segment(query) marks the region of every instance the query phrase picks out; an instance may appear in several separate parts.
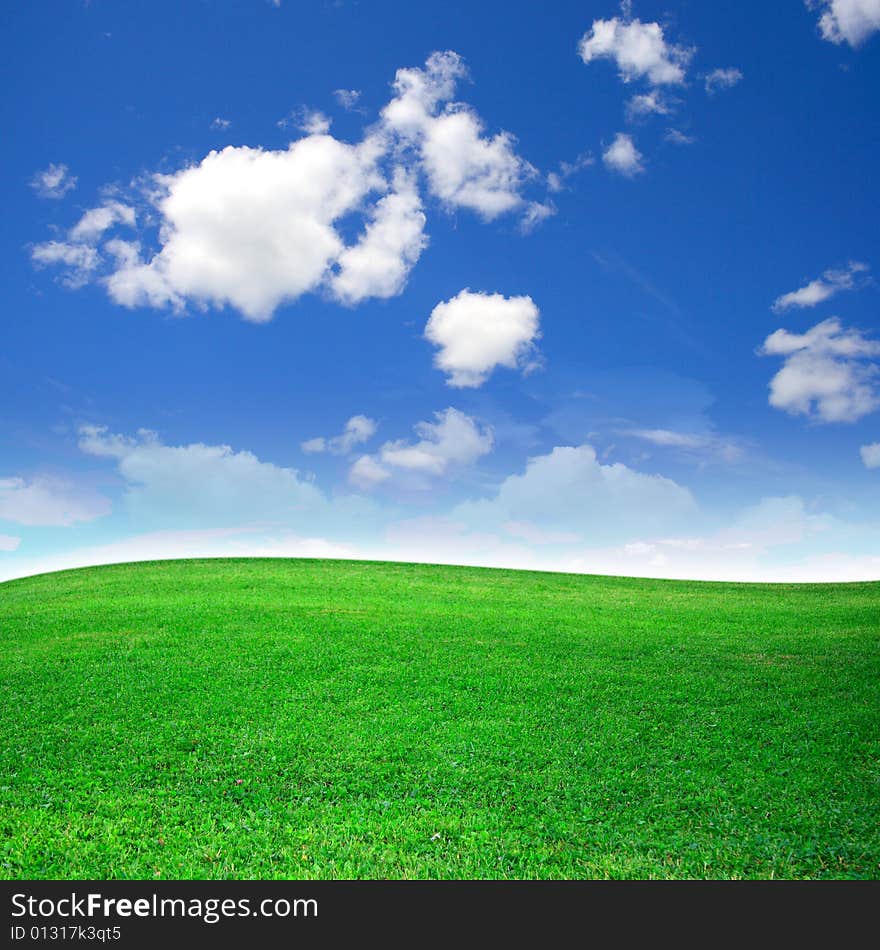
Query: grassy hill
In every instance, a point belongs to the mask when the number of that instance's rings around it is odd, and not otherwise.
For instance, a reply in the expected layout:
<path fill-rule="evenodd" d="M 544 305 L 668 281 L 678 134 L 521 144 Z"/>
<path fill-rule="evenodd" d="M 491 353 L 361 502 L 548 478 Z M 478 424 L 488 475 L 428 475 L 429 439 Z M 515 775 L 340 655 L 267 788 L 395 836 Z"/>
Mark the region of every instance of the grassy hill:
<path fill-rule="evenodd" d="M 762 585 L 692 583 L 379 563 L 302 560 L 207 560 L 147 563 L 63 572 L 0 584 L 0 870 L 3 878 L 611 877 L 880 877 L 880 584 Z"/>

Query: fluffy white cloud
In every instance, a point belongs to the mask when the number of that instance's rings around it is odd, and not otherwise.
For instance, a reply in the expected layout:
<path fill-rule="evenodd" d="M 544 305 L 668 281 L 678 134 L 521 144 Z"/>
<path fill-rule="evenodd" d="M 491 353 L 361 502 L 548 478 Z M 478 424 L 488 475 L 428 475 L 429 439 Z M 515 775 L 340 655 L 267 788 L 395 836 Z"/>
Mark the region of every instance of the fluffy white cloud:
<path fill-rule="evenodd" d="M 392 473 L 372 456 L 368 455 L 363 455 L 354 462 L 349 472 L 349 482 L 353 485 L 364 490 L 369 490 L 379 484 L 388 480 Z"/>
<path fill-rule="evenodd" d="M 467 74 L 463 62 L 455 52 L 449 51 L 431 54 L 424 69 L 410 68 L 397 70 L 394 84 L 395 96 L 382 111 L 382 120 L 386 128 L 418 151 L 432 194 L 449 206 L 469 208 L 488 221 L 523 206 L 522 189 L 526 181 L 536 174 L 535 169 L 516 154 L 514 138 L 505 131 L 490 137 L 483 136 L 484 124 L 473 108 L 453 100 L 457 80 Z"/>
<path fill-rule="evenodd" d="M 535 342 L 539 337 L 539 311 L 530 296 L 506 297 L 498 293 L 491 294 L 466 290 L 434 307 L 426 326 L 424 336 L 440 350 L 435 356 L 435 365 L 448 375 L 448 385 L 455 387 L 477 387 L 483 384 L 496 366 L 527 369 L 536 362 Z"/>
<path fill-rule="evenodd" d="M 519 207 L 528 226 L 553 212 L 548 206 L 525 203 L 519 189 L 533 170 L 515 154 L 510 136 L 483 137 L 481 119 L 465 105 L 449 101 L 464 67 L 454 52 L 431 56 L 425 69 L 399 70 L 395 84 L 396 96 L 384 111 L 382 125 L 358 145 L 347 145 L 326 134 L 329 123 L 319 113 L 296 113 L 296 120 L 309 133 L 283 152 L 230 146 L 173 175 L 156 176 L 161 250 L 145 259 L 139 242 L 113 238 L 104 248 L 117 263 L 104 282 L 112 299 L 125 306 L 183 307 L 189 300 L 203 306 L 233 306 L 254 322 L 269 319 L 280 304 L 324 287 L 344 303 L 354 304 L 368 297 L 388 297 L 401 292 L 409 272 L 428 242 L 424 235 L 425 220 L 414 168 L 398 163 L 387 181 L 379 165 L 402 142 L 402 156 L 414 148 L 434 194 L 449 205 L 473 208 L 487 219 Z M 91 279 L 103 259 L 92 245 L 115 223 L 134 224 L 134 210 L 115 201 L 88 212 L 71 231 L 68 241 L 39 245 L 33 252 L 35 262 L 67 265 L 69 283 L 78 285 Z M 365 229 L 356 244 L 346 247 L 337 229 L 339 220 L 352 213 L 364 214 Z"/>
<path fill-rule="evenodd" d="M 158 309 L 169 307 L 178 312 L 184 311 L 185 299 L 174 290 L 165 274 L 160 268 L 151 266 L 142 259 L 140 242 L 114 238 L 105 242 L 104 249 L 115 261 L 115 268 L 103 281 L 109 295 L 116 302 L 129 308 L 147 304 Z"/>
<path fill-rule="evenodd" d="M 823 38 L 836 44 L 846 42 L 855 47 L 860 45 L 873 33 L 880 30 L 880 0 L 807 0 L 807 6 L 823 10 L 818 25 Z"/>
<path fill-rule="evenodd" d="M 631 136 L 624 133 L 618 133 L 612 143 L 603 154 L 603 161 L 608 168 L 629 178 L 644 172 L 643 157 L 636 147 Z"/>
<path fill-rule="evenodd" d="M 330 287 L 339 300 L 348 304 L 355 304 L 369 297 L 386 298 L 397 295 L 402 291 L 409 273 L 428 243 L 424 230 L 426 219 L 413 175 L 399 167 L 394 174 L 392 190 L 373 207 L 366 229 L 356 244 L 341 251 L 337 258 L 338 270 L 330 280 Z"/>
<path fill-rule="evenodd" d="M 852 422 L 880 407 L 880 391 L 876 385 L 880 369 L 871 358 L 880 356 L 880 342 L 865 338 L 859 330 L 843 328 L 837 318 L 829 318 L 800 335 L 780 328 L 768 337 L 759 351 L 760 355 L 783 356 L 784 365 L 770 382 L 769 404 L 792 414 L 803 414 L 822 422 Z"/>
<path fill-rule="evenodd" d="M 451 516 L 482 531 L 512 523 L 531 523 L 548 532 L 578 532 L 590 543 L 624 540 L 635 534 L 677 526 L 692 518 L 696 511 L 696 503 L 687 489 L 662 476 L 641 473 L 619 463 L 602 465 L 591 445 L 555 447 L 549 454 L 530 458 L 523 474 L 510 476 L 503 481 L 493 498 L 462 503 L 455 508 Z"/>
<path fill-rule="evenodd" d="M 420 439 L 416 444 L 400 440 L 386 443 L 381 449 L 380 456 L 383 463 L 389 466 L 434 475 L 444 475 L 451 466 L 471 464 L 493 448 L 493 435 L 491 429 L 480 427 L 473 418 L 451 407 L 434 414 L 437 422 L 420 422 L 414 428 Z"/>
<path fill-rule="evenodd" d="M 146 263 L 129 260 L 107 284 L 113 299 L 126 306 L 148 303 L 154 306 L 185 299 L 216 306 L 232 305 L 253 322 L 267 321 L 280 304 L 322 286 L 345 246 L 334 225 L 343 216 L 356 210 L 366 195 L 385 186 L 376 166 L 378 146 L 371 138 L 356 146 L 347 145 L 327 135 L 302 137 L 283 152 L 232 146 L 209 154 L 200 164 L 161 179 L 165 192 L 158 205 L 163 221 L 162 250 Z"/>
<path fill-rule="evenodd" d="M 880 468 L 880 442 L 864 445 L 860 447 L 860 453 L 862 461 L 865 467 L 871 469 Z"/>
<path fill-rule="evenodd" d="M 225 131 L 229 129 L 232 124 L 230 120 L 222 117 L 215 117 L 212 121 L 210 126 L 212 130 L 219 131 Z"/>
<path fill-rule="evenodd" d="M 616 17 L 608 20 L 594 20 L 591 29 L 580 39 L 579 52 L 582 60 L 588 64 L 598 59 L 611 59 L 616 62 L 621 78 L 625 83 L 643 77 L 653 85 L 683 84 L 685 77 L 685 69 L 692 55 L 692 51 L 666 42 L 662 28 L 657 22 L 643 23 L 639 19 L 628 20 Z"/>
<path fill-rule="evenodd" d="M 21 541 L 21 537 L 9 535 L 0 534 L 0 552 L 12 552 L 17 550 Z"/>
<path fill-rule="evenodd" d="M 105 427 L 86 425 L 79 429 L 79 447 L 86 454 L 115 460 L 117 470 L 126 483 L 126 504 L 133 514 L 157 525 L 166 522 L 181 527 L 190 527 L 205 522 L 215 526 L 253 519 L 280 518 L 302 520 L 304 512 L 325 508 L 325 498 L 315 485 L 300 478 L 297 471 L 262 461 L 248 451 L 235 451 L 227 445 L 208 445 L 201 443 L 173 446 L 163 444 L 155 433 L 141 429 L 134 438 L 111 433 Z"/>
<path fill-rule="evenodd" d="M 51 241 L 32 249 L 34 263 L 65 266 L 64 282 L 72 286 L 99 280 L 115 302 L 127 307 L 232 307 L 254 323 L 270 320 L 278 307 L 310 292 L 325 292 L 346 305 L 399 294 L 427 242 L 421 188 L 424 181 L 429 192 L 447 207 L 472 209 L 487 221 L 512 210 L 520 214 L 524 232 L 555 212 L 552 204 L 525 200 L 522 189 L 538 173 L 516 153 L 512 136 L 505 132 L 486 136 L 482 120 L 470 106 L 454 100 L 456 84 L 466 70 L 455 52 L 432 53 L 424 68 L 401 69 L 396 74 L 393 97 L 359 143 L 349 144 L 328 134 L 329 120 L 321 114 L 300 109 L 281 124 L 297 123 L 307 133 L 284 150 L 228 146 L 175 173 L 155 175 L 131 186 L 138 200 L 152 205 L 136 222 L 134 208 L 112 199 L 86 213 L 62 241 Z M 132 241 L 107 233 L 113 226 L 139 224 L 141 231 L 157 226 L 155 245 L 139 232 Z M 343 237 L 360 218 L 363 226 L 359 238 L 349 246 Z M 355 104 L 355 90 L 336 90 L 342 103 Z"/>
<path fill-rule="evenodd" d="M 420 439 L 416 443 L 399 440 L 386 442 L 376 456 L 363 456 L 356 461 L 348 475 L 353 484 L 366 488 L 387 480 L 395 473 L 411 474 L 424 478 L 434 478 L 447 475 L 454 469 L 470 465 L 493 449 L 494 439 L 491 428 L 479 426 L 474 419 L 451 407 L 435 414 L 435 422 L 422 421 L 413 428 Z"/>
<path fill-rule="evenodd" d="M 647 93 L 634 95 L 626 104 L 626 117 L 632 120 L 653 114 L 668 115 L 672 108 L 659 91 L 652 90 Z"/>
<path fill-rule="evenodd" d="M 742 72 L 737 68 L 729 67 L 731 68 L 717 68 L 713 70 L 704 77 L 704 84 L 706 92 L 711 95 L 720 90 L 731 88 L 737 84 L 742 80 L 743 76 Z"/>
<path fill-rule="evenodd" d="M 68 168 L 65 164 L 51 164 L 45 169 L 35 174 L 30 183 L 31 186 L 39 197 L 49 199 L 60 199 L 76 187 L 77 180 L 76 176 L 71 175 Z"/>
<path fill-rule="evenodd" d="M 857 275 L 869 271 L 868 264 L 851 260 L 844 269 L 827 269 L 821 277 L 811 281 L 797 290 L 781 295 L 774 301 L 772 308 L 774 312 L 781 312 L 791 308 L 801 308 L 812 307 L 832 297 L 840 291 L 854 289 L 857 284 Z"/>
<path fill-rule="evenodd" d="M 374 435 L 378 427 L 374 420 L 363 415 L 355 415 L 347 421 L 341 434 L 332 438 L 318 437 L 302 442 L 301 447 L 304 452 L 313 454 L 325 452 L 336 455 L 347 455 L 358 445 L 365 443 Z"/>
<path fill-rule="evenodd" d="M 0 519 L 30 526 L 69 526 L 78 522 L 88 522 L 109 513 L 111 509 L 110 501 L 97 493 L 79 488 L 69 480 L 47 475 L 39 475 L 30 480 L 18 477 L 0 479 Z"/>

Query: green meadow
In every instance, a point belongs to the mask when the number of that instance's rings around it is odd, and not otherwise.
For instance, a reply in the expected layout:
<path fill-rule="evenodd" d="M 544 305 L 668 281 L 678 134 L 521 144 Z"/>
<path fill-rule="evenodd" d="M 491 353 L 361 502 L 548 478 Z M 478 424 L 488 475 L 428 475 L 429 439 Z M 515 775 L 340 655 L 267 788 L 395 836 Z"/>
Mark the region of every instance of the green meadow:
<path fill-rule="evenodd" d="M 880 878 L 880 584 L 762 585 L 681 582 L 368 562 L 228 559 L 145 563 L 69 571 L 0 584 L 0 726 L 0 875 L 8 878 Z"/>

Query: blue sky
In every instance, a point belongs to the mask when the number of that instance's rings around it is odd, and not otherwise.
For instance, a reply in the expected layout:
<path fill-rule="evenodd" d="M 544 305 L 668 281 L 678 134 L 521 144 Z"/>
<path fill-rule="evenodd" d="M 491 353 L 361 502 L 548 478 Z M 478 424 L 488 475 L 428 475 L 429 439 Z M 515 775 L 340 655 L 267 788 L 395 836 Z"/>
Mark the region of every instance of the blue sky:
<path fill-rule="evenodd" d="M 643 575 L 767 580 L 880 579 L 880 328 L 878 324 L 878 94 L 880 87 L 880 0 L 786 3 L 371 3 L 243 0 L 140 2 L 26 3 L 4 10 L 3 119 L 8 130 L 2 269 L 5 302 L 0 353 L 0 578 L 83 564 L 168 556 L 250 554 L 375 557 Z"/>

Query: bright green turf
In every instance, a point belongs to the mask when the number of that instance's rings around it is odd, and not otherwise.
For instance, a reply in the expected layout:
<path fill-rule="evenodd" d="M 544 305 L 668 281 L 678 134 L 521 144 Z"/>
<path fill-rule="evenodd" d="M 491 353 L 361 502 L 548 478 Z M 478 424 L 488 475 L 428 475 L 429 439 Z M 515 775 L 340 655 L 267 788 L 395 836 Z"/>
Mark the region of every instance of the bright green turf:
<path fill-rule="evenodd" d="M 0 584 L 0 726 L 0 875 L 6 878 L 607 877 L 880 877 L 880 584 L 774 586 L 687 583 L 441 567 L 304 560 L 215 560 L 115 566 L 48 575 Z"/>

